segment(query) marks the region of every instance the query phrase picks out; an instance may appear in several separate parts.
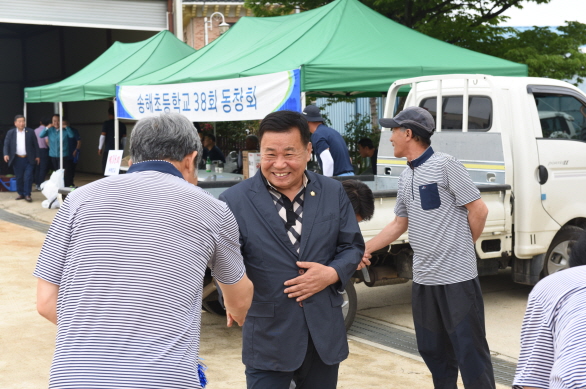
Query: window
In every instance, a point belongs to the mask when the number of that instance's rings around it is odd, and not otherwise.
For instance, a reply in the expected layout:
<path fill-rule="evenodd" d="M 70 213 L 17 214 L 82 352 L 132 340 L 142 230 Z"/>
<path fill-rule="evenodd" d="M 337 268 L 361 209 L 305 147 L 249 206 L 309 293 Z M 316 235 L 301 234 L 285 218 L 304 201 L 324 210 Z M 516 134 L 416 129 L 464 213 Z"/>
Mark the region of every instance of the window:
<path fill-rule="evenodd" d="M 546 94 L 534 93 L 534 97 L 538 112 L 542 131 L 543 138 L 572 139 L 586 141 L 586 105 L 576 98 L 572 96 L 561 94 Z"/>
<path fill-rule="evenodd" d="M 468 131 L 484 132 L 490 129 L 492 121 L 492 102 L 490 98 L 485 96 L 469 96 Z M 444 96 L 442 99 L 443 110 L 442 123 L 442 131 L 462 131 L 462 125 L 463 96 Z M 423 99 L 420 106 L 428 110 L 436 120 L 437 97 L 431 98 Z"/>

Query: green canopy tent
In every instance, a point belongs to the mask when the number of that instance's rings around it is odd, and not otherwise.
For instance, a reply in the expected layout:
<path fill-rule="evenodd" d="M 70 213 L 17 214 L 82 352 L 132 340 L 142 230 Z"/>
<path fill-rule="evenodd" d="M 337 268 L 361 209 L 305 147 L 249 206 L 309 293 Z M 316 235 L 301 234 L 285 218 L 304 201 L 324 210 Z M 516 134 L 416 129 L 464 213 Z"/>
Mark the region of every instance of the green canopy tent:
<path fill-rule="evenodd" d="M 165 67 L 192 54 L 196 51 L 178 39 L 170 31 L 164 30 L 146 40 L 134 43 L 126 43 L 116 42 L 100 56 L 80 71 L 57 83 L 42 86 L 25 88 L 25 103 L 85 101 L 114 98 L 116 85 L 127 79 L 139 77 Z"/>
<path fill-rule="evenodd" d="M 26 115 L 26 103 L 55 102 L 59 103 L 59 112 L 62 120 L 62 102 L 86 101 L 115 98 L 116 83 L 117 84 L 129 78 L 139 77 L 165 67 L 192 54 L 196 51 L 178 39 L 168 31 L 164 30 L 144 41 L 133 43 L 126 43 L 116 42 L 94 61 L 78 72 L 59 82 L 43 86 L 24 88 Z M 116 140 L 118 137 L 118 123 L 116 119 Z M 62 154 L 60 166 L 62 167 Z M 115 142 L 117 148 L 119 142 Z"/>
<path fill-rule="evenodd" d="M 457 73 L 480 73 L 494 75 L 527 76 L 527 66 L 461 48 L 432 38 L 401 25 L 383 16 L 356 0 L 337 0 L 327 5 L 307 12 L 285 16 L 264 18 L 242 18 L 225 34 L 211 44 L 184 59 L 152 73 L 138 77 L 128 78 L 120 85 L 150 85 L 183 83 L 226 79 L 266 74 L 301 68 L 301 91 L 311 95 L 381 96 L 395 80 L 418 76 Z"/>

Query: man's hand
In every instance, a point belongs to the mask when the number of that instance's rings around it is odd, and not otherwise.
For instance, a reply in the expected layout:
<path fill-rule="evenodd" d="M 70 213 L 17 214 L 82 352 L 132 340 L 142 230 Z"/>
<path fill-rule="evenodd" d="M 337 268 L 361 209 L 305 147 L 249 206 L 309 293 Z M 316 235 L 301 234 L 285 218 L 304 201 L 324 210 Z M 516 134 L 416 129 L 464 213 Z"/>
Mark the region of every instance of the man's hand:
<path fill-rule="evenodd" d="M 7 164 L 9 160 L 9 155 L 5 155 L 4 158 L 4 160 Z"/>
<path fill-rule="evenodd" d="M 77 154 L 77 149 L 73 151 L 72 155 L 74 158 Z"/>
<path fill-rule="evenodd" d="M 101 156 L 103 152 L 102 149 L 99 149 L 98 151 L 98 155 Z"/>
<path fill-rule="evenodd" d="M 36 164 L 39 165 L 40 165 L 40 158 L 35 158 Z"/>
<path fill-rule="evenodd" d="M 227 321 L 227 327 L 232 327 L 233 323 L 235 322 L 241 327 L 242 327 L 245 321 L 245 315 L 241 317 L 236 316 L 227 311 L 226 313 Z"/>
<path fill-rule="evenodd" d="M 297 266 L 301 268 L 300 272 L 301 276 L 292 279 L 285 282 L 284 285 L 289 287 L 284 290 L 284 293 L 287 293 L 289 298 L 296 298 L 297 303 L 304 300 L 326 288 L 326 287 L 339 281 L 338 274 L 334 268 L 313 262 L 297 262 Z"/>
<path fill-rule="evenodd" d="M 361 270 L 367 266 L 371 264 L 370 258 L 371 260 L 372 256 L 370 253 L 366 252 L 365 252 L 360 263 L 359 264 L 357 268 L 357 270 Z"/>

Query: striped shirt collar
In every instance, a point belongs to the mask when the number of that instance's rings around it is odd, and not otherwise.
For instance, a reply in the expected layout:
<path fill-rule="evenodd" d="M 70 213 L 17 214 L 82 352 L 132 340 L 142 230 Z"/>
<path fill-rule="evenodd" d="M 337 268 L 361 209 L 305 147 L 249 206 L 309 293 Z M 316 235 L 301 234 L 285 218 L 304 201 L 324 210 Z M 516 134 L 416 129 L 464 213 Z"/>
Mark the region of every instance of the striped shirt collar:
<path fill-rule="evenodd" d="M 303 211 L 305 190 L 309 180 L 306 173 L 304 171 L 303 180 L 303 184 L 293 200 L 291 200 L 280 192 L 272 185 L 268 181 L 265 177 L 261 174 L 264 183 L 273 201 L 279 216 L 283 221 L 285 230 L 296 252 L 299 253 L 301 241 L 303 218 Z"/>
<path fill-rule="evenodd" d="M 412 170 L 413 169 L 421 165 L 427 161 L 434 153 L 434 151 L 430 145 L 418 158 L 417 158 L 411 161 L 406 162 Z"/>
<path fill-rule="evenodd" d="M 173 175 L 183 179 L 183 175 L 179 171 L 171 162 L 160 160 L 152 160 L 150 161 L 145 161 L 137 163 L 133 163 L 129 168 L 126 174 L 130 173 L 146 171 L 156 171 Z"/>

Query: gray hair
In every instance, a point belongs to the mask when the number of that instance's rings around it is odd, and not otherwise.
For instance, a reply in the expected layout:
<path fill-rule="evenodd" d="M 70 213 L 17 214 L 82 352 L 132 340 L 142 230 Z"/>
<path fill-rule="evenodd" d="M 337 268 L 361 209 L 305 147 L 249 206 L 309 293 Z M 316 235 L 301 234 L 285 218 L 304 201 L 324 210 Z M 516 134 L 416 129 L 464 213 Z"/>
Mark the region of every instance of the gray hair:
<path fill-rule="evenodd" d="M 162 160 L 181 161 L 188 155 L 194 151 L 198 152 L 194 163 L 197 168 L 202 156 L 202 145 L 196 129 L 193 125 L 186 117 L 176 113 L 167 113 L 157 116 L 149 117 L 139 120 L 132 131 L 130 141 L 130 153 L 132 161 L 135 163 L 152 160 Z"/>

